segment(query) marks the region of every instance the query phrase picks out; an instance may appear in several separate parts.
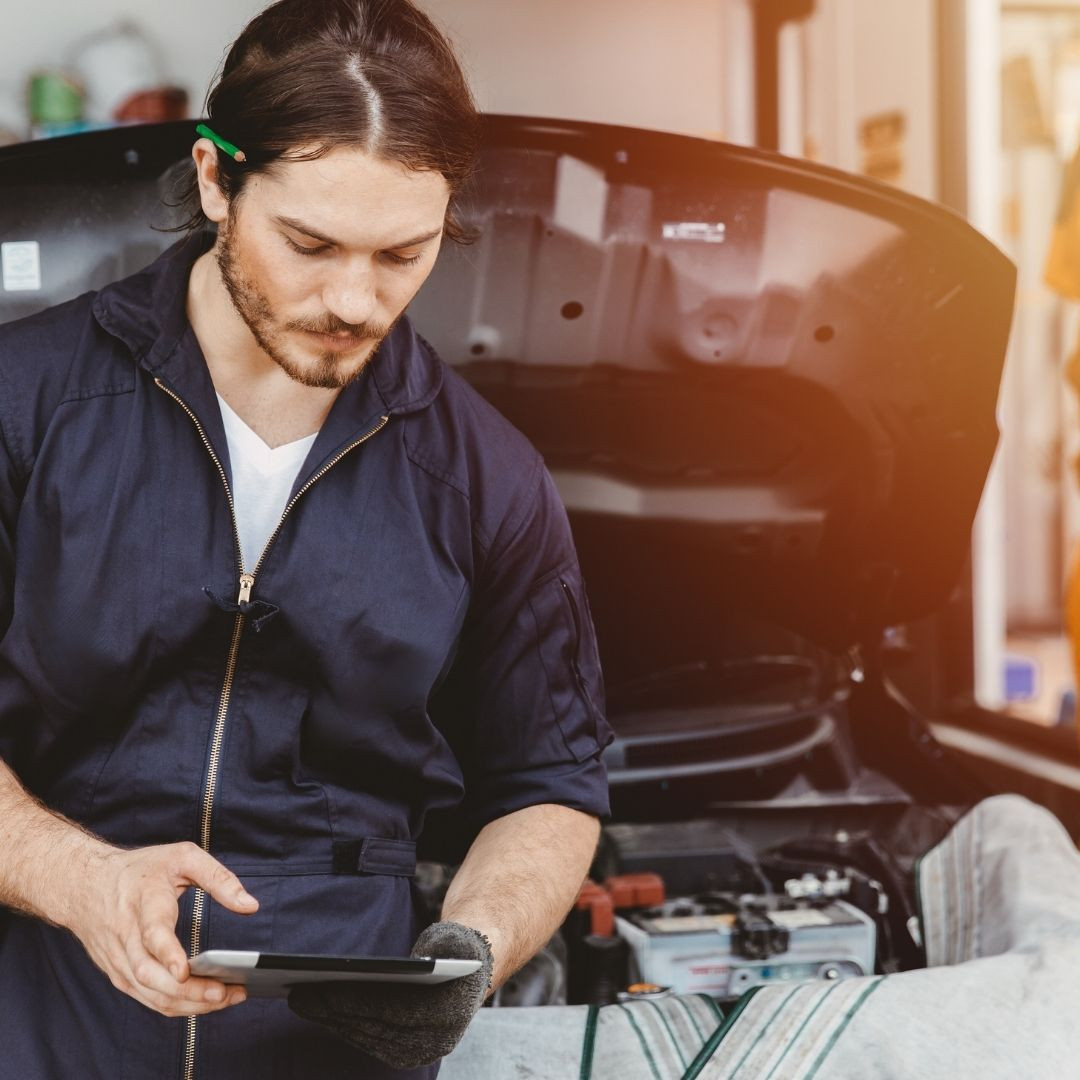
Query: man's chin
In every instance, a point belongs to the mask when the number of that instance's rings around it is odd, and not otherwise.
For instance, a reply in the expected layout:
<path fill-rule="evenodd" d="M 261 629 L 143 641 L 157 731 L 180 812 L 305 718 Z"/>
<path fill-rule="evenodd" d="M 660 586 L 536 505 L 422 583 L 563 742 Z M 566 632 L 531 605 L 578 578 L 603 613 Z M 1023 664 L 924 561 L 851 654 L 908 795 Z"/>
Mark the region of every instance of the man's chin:
<path fill-rule="evenodd" d="M 361 373 L 374 351 L 374 346 L 365 342 L 354 350 L 328 353 L 316 351 L 308 356 L 278 355 L 273 357 L 285 373 L 294 381 L 308 387 L 340 390 L 355 380 Z"/>

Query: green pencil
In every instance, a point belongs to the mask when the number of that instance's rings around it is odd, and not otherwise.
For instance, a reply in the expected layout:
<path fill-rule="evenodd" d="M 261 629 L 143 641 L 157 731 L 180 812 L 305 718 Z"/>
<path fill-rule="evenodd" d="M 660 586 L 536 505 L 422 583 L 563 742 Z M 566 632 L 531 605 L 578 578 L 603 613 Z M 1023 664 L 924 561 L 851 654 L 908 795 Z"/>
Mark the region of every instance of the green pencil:
<path fill-rule="evenodd" d="M 199 123 L 196 128 L 196 132 L 200 135 L 209 139 L 223 151 L 234 159 L 237 163 L 243 163 L 247 160 L 244 152 L 217 134 L 204 124 Z"/>

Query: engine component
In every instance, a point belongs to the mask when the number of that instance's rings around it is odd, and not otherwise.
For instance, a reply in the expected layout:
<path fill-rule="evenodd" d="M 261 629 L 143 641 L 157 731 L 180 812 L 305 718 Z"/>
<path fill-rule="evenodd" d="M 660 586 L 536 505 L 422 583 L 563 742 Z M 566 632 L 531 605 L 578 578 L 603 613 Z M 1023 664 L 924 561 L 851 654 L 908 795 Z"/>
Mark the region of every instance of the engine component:
<path fill-rule="evenodd" d="M 615 1003 L 627 984 L 628 955 L 629 951 L 627 943 L 621 936 L 608 936 L 586 935 L 571 955 L 571 973 L 569 999 L 571 1003 L 603 1005 Z"/>
<path fill-rule="evenodd" d="M 501 986 L 492 996 L 491 1005 L 497 1007 L 513 1007 L 563 1005 L 567 1003 L 567 947 L 562 935 L 557 933 L 540 952 Z"/>
<path fill-rule="evenodd" d="M 663 903 L 666 898 L 665 881 L 656 873 L 638 873 L 617 875 L 606 878 L 604 882 L 604 888 L 610 896 L 615 909 L 654 907 Z"/>
<path fill-rule="evenodd" d="M 598 860 L 599 876 L 654 874 L 661 878 L 669 895 L 693 895 L 704 891 L 757 892 L 767 891 L 769 884 L 759 872 L 757 854 L 731 830 L 720 827 L 713 818 L 688 821 L 640 824 L 616 823 L 604 828 Z"/>
<path fill-rule="evenodd" d="M 829 868 L 823 878 L 811 873 L 803 873 L 801 877 L 788 879 L 784 883 L 784 889 L 787 896 L 793 899 L 835 898 L 847 895 L 851 889 L 851 877 L 842 877 L 834 868 Z"/>
<path fill-rule="evenodd" d="M 616 917 L 616 931 L 630 945 L 639 980 L 673 988 L 676 993 L 706 993 L 719 998 L 734 998 L 756 985 L 843 978 L 873 973 L 876 942 L 875 922 L 856 907 L 842 900 L 808 901 L 775 896 L 708 894 L 698 897 L 677 899 L 655 908 Z"/>
<path fill-rule="evenodd" d="M 788 931 L 771 919 L 765 911 L 748 906 L 736 914 L 731 936 L 731 947 L 734 954 L 740 957 L 751 960 L 766 960 L 774 956 L 785 953 L 789 950 L 790 938 Z"/>
<path fill-rule="evenodd" d="M 595 936 L 606 937 L 612 936 L 614 932 L 614 911 L 612 895 L 608 890 L 588 879 L 582 887 L 575 905 L 575 911 L 588 913 L 589 921 L 587 929 L 578 926 L 579 935 L 587 933 Z"/>

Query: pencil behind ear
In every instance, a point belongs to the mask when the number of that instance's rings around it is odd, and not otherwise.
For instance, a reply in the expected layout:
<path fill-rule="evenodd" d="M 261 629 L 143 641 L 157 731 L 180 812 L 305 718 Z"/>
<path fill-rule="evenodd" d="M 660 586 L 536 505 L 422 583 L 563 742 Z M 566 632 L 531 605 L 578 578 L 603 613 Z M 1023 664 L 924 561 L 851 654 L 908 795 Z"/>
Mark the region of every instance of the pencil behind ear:
<path fill-rule="evenodd" d="M 222 151 L 239 163 L 244 163 L 247 159 L 244 152 L 220 136 L 206 125 L 201 123 L 196 126 L 196 132 L 202 136 L 209 139 Z"/>

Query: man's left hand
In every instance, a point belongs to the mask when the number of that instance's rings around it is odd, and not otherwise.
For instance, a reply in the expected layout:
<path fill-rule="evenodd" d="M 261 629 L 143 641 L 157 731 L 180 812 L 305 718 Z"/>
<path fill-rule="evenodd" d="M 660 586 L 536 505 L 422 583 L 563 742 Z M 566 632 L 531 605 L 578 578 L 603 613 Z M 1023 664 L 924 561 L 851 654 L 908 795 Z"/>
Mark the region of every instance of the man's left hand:
<path fill-rule="evenodd" d="M 481 969 L 471 975 L 435 985 L 344 982 L 300 985 L 291 990 L 288 1000 L 289 1007 L 302 1018 L 323 1025 L 353 1045 L 396 1069 L 412 1068 L 438 1061 L 455 1047 L 482 1003 L 491 983 L 494 956 L 487 938 L 478 931 L 455 922 L 439 922 L 427 928 L 418 938 L 411 956 L 481 960 Z"/>

